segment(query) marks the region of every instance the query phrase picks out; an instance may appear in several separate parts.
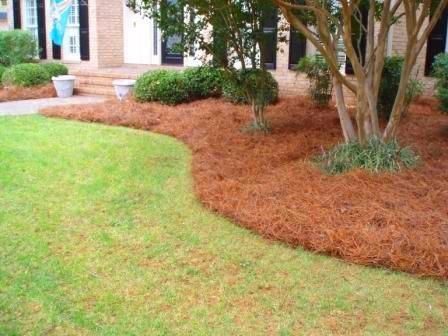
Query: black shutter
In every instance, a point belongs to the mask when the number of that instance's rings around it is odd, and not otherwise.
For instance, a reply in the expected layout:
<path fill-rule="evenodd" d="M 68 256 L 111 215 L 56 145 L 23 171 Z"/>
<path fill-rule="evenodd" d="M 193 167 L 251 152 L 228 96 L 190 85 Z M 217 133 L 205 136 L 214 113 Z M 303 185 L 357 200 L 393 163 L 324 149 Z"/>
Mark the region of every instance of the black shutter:
<path fill-rule="evenodd" d="M 81 60 L 86 61 L 90 59 L 90 54 L 89 31 L 89 23 L 88 4 L 88 0 L 79 0 L 79 12 L 80 34 L 80 52 Z"/>
<path fill-rule="evenodd" d="M 261 44 L 263 59 L 265 65 L 267 69 L 276 69 L 277 38 L 277 31 L 278 13 L 277 8 L 273 7 L 267 10 L 264 14 L 262 19 L 263 35 L 263 39 Z"/>
<path fill-rule="evenodd" d="M 425 68 L 425 75 L 428 76 L 431 74 L 432 69 L 432 65 L 436 56 L 441 53 L 445 52 L 447 35 L 448 13 L 448 8 L 443 14 L 441 18 L 436 25 L 430 35 L 427 42 L 427 50 Z"/>
<path fill-rule="evenodd" d="M 297 64 L 299 63 L 300 59 L 306 56 L 306 38 L 301 33 L 296 30 L 291 28 L 290 32 L 289 51 L 289 69 L 294 69 Z"/>
<path fill-rule="evenodd" d="M 40 59 L 45 59 L 47 58 L 46 37 L 46 30 L 45 9 L 45 0 L 37 0 L 37 15 L 38 31 L 38 35 L 39 55 Z"/>
<path fill-rule="evenodd" d="M 53 59 L 57 60 L 61 60 L 61 46 L 57 45 L 53 43 L 52 45 L 52 49 Z"/>
<path fill-rule="evenodd" d="M 365 63 L 367 44 L 367 36 L 366 32 L 355 18 L 352 18 L 352 43 L 358 57 L 361 61 L 361 65 Z M 367 27 L 368 23 L 368 19 L 369 9 L 368 4 L 360 7 L 361 21 L 364 27 Z M 346 74 L 355 74 L 350 60 L 347 56 L 346 62 L 346 66 L 345 70 Z"/>
<path fill-rule="evenodd" d="M 13 13 L 14 25 L 14 29 L 21 29 L 21 8 L 20 4 L 21 4 L 20 0 L 13 0 Z"/>

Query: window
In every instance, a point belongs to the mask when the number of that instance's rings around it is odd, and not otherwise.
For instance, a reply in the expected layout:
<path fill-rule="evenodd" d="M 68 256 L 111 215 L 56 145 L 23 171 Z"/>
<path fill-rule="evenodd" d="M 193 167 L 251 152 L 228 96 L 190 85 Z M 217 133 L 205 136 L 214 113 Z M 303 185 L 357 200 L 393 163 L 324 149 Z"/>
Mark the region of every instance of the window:
<path fill-rule="evenodd" d="M 38 40 L 38 30 L 37 9 L 37 1 L 35 0 L 26 0 L 25 7 L 25 27 L 27 31 L 29 31 L 35 38 L 37 42 Z"/>
<path fill-rule="evenodd" d="M 294 69 L 297 64 L 299 63 L 300 59 L 306 56 L 306 38 L 299 32 L 291 27 L 290 33 L 289 46 L 289 69 Z"/>
<path fill-rule="evenodd" d="M 263 60 L 267 69 L 276 69 L 277 38 L 277 30 L 278 12 L 276 8 L 272 7 L 264 13 L 262 20 L 263 38 L 261 44 Z"/>
<path fill-rule="evenodd" d="M 79 26 L 79 1 L 77 0 L 73 0 L 72 7 L 71 5 L 68 21 L 68 25 L 75 25 Z"/>
<path fill-rule="evenodd" d="M 436 25 L 428 38 L 427 45 L 427 49 L 425 69 L 425 75 L 428 76 L 431 74 L 432 69 L 432 65 L 436 56 L 441 53 L 448 52 L 447 30 L 448 28 L 448 10 L 447 8 L 441 18 Z"/>
<path fill-rule="evenodd" d="M 67 26 L 64 38 L 63 45 L 63 56 L 64 60 L 76 61 L 80 59 L 80 34 L 79 11 L 79 0 L 73 0 L 68 19 Z"/>

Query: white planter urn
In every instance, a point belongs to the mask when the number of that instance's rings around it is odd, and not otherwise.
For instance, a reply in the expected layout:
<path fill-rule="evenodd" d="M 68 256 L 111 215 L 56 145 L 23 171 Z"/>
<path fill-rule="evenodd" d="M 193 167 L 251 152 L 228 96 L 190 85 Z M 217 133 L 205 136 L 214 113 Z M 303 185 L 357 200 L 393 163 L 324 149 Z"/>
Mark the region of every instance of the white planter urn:
<path fill-rule="evenodd" d="M 52 80 L 57 93 L 58 98 L 65 98 L 73 96 L 74 86 L 76 77 L 71 75 L 61 75 L 63 76 L 52 77 Z"/>
<path fill-rule="evenodd" d="M 135 85 L 136 80 L 124 79 L 118 79 L 120 80 L 115 80 L 114 79 L 113 84 L 117 98 L 121 101 L 132 93 L 133 90 Z"/>

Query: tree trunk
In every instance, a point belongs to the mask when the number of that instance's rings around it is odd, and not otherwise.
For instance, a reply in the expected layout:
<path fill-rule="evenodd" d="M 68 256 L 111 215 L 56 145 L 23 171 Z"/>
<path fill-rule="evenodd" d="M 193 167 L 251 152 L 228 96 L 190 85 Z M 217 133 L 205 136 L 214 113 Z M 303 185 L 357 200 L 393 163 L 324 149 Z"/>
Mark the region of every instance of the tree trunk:
<path fill-rule="evenodd" d="M 347 143 L 356 141 L 356 135 L 354 127 L 346 106 L 343 91 L 343 87 L 340 81 L 334 76 L 333 80 L 335 91 L 336 103 L 339 116 L 340 122 L 344 137 L 345 142 Z"/>
<path fill-rule="evenodd" d="M 265 110 L 264 106 L 257 104 L 255 99 L 251 99 L 251 107 L 254 121 L 253 121 L 255 128 L 260 130 L 264 132 L 268 132 L 268 126 L 264 114 Z"/>

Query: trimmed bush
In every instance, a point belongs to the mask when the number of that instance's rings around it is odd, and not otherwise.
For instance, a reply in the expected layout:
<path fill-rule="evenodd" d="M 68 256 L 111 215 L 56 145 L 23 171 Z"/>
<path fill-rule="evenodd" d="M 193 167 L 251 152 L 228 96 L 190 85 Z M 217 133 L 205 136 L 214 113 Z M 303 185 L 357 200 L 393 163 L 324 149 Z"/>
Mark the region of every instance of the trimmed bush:
<path fill-rule="evenodd" d="M 444 113 L 448 113 L 448 54 L 444 53 L 436 56 L 435 61 L 433 64 L 433 74 L 437 79 L 436 89 L 437 88 L 436 96 L 440 104 L 440 108 Z"/>
<path fill-rule="evenodd" d="M 5 71 L 2 77 L 2 83 L 6 86 L 16 86 L 29 87 L 33 86 L 40 85 L 50 82 L 51 78 L 50 74 L 40 65 L 31 63 L 27 64 L 25 63 L 16 65 L 9 68 Z"/>
<path fill-rule="evenodd" d="M 225 76 L 223 80 L 223 94 L 226 99 L 236 104 L 250 104 L 247 92 L 251 92 L 255 97 L 259 104 L 264 105 L 274 104 L 278 99 L 279 90 L 277 81 L 273 77 L 271 73 L 267 71 L 259 69 L 248 69 L 244 70 L 240 70 L 234 73 L 233 76 Z"/>
<path fill-rule="evenodd" d="M 409 147 L 400 147 L 396 140 L 385 143 L 375 138 L 371 138 L 365 148 L 356 142 L 347 144 L 342 144 L 338 145 L 329 151 L 324 153 L 315 160 L 318 166 L 330 175 L 340 174 L 355 169 L 365 169 L 377 173 L 398 171 L 404 168 L 413 168 L 417 163 L 419 158 Z"/>
<path fill-rule="evenodd" d="M 333 84 L 331 71 L 327 63 L 323 57 L 317 55 L 302 57 L 295 69 L 300 73 L 305 73 L 309 81 L 309 93 L 312 100 L 319 106 L 327 106 L 332 97 Z"/>
<path fill-rule="evenodd" d="M 36 41 L 33 35 L 26 31 L 22 30 L 14 30 L 10 31 L 0 31 L 0 64 L 8 67 L 9 66 L 32 61 L 37 55 L 38 50 Z"/>
<path fill-rule="evenodd" d="M 134 95 L 137 100 L 141 102 L 146 102 L 157 101 L 169 105 L 175 105 L 183 102 L 187 102 L 190 98 L 188 89 L 183 75 L 181 72 L 170 70 L 156 70 L 147 72 L 138 78 L 135 86 Z"/>
<path fill-rule="evenodd" d="M 49 73 L 50 77 L 55 77 L 68 74 L 68 69 L 65 65 L 58 63 L 42 63 L 41 66 Z"/>
<path fill-rule="evenodd" d="M 222 93 L 222 71 L 216 68 L 205 66 L 201 67 L 193 68 L 186 69 L 183 73 L 185 83 L 188 89 L 189 93 L 191 99 L 200 99 L 210 97 L 219 97 Z"/>

